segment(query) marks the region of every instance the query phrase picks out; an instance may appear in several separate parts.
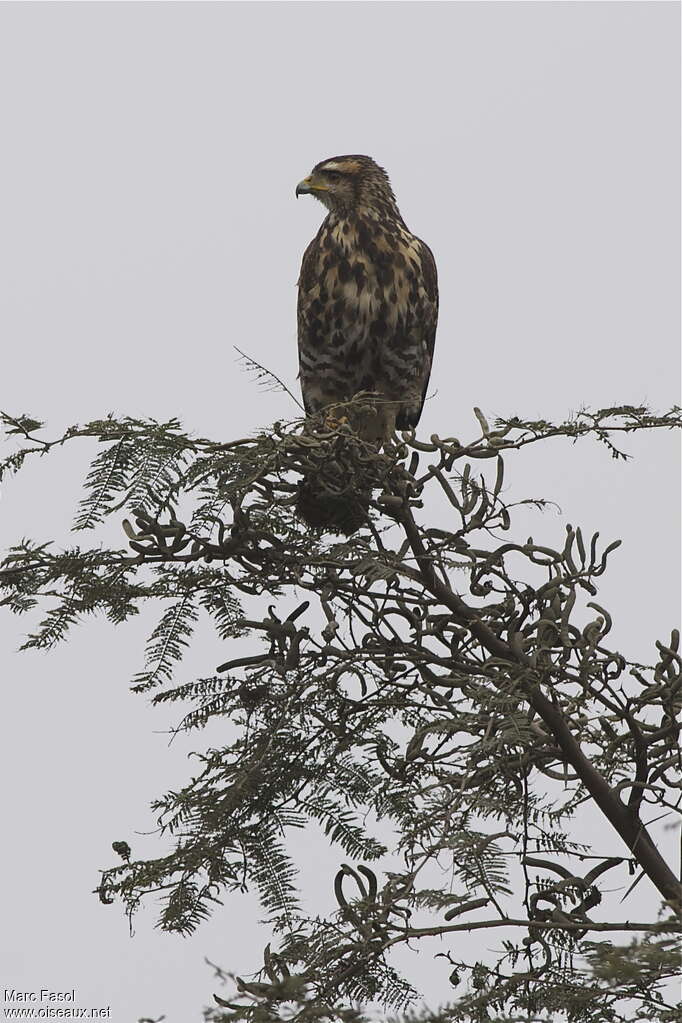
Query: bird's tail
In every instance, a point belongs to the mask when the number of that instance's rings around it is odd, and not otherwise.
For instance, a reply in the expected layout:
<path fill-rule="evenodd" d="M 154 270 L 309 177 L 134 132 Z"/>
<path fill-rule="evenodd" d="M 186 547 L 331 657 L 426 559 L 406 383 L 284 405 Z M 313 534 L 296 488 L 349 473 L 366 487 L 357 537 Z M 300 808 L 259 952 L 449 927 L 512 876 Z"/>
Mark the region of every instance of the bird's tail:
<path fill-rule="evenodd" d="M 393 434 L 399 403 L 370 392 L 362 392 L 349 401 L 326 405 L 318 414 L 309 415 L 304 428 L 306 439 L 306 464 L 301 466 L 303 478 L 299 484 L 296 506 L 297 513 L 309 527 L 350 535 L 367 522 L 373 489 L 383 485 L 383 478 L 391 460 L 384 457 L 381 450 Z"/>
<path fill-rule="evenodd" d="M 359 490 L 349 479 L 346 486 L 340 481 L 330 489 L 318 475 L 311 475 L 303 478 L 299 484 L 296 505 L 297 514 L 309 527 L 350 536 L 367 521 L 372 492 Z"/>

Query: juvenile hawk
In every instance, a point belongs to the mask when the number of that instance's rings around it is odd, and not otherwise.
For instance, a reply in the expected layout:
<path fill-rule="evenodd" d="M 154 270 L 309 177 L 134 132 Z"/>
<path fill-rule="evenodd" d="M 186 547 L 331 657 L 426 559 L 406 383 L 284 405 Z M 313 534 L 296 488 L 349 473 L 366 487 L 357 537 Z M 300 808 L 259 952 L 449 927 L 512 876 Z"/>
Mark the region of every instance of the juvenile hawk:
<path fill-rule="evenodd" d="M 306 412 L 313 414 L 331 403 L 350 400 L 358 392 L 377 392 L 374 416 L 357 430 L 366 440 L 385 441 L 395 429 L 415 428 L 420 418 L 432 364 L 438 309 L 437 273 L 430 248 L 410 232 L 402 219 L 386 172 L 366 155 L 347 155 L 324 160 L 296 187 L 296 195 L 313 194 L 329 211 L 319 231 L 305 251 L 300 274 L 298 300 L 298 339 L 301 387 Z"/>

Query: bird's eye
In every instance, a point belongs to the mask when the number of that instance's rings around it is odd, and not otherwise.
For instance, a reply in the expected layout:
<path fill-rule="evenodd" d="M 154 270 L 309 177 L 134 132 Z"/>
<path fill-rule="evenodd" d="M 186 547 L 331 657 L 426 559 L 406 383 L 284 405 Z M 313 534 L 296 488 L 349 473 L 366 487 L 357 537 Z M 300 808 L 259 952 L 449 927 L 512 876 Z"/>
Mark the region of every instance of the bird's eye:
<path fill-rule="evenodd" d="M 341 176 L 340 172 L 333 170 L 327 170 L 326 173 L 327 177 L 333 180 L 338 180 Z"/>

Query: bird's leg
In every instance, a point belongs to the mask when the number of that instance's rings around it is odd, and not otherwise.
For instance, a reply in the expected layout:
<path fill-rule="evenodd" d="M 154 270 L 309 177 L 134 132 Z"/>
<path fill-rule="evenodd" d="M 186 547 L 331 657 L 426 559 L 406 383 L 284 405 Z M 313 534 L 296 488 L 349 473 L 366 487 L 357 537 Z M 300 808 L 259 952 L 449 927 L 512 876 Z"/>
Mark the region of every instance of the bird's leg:
<path fill-rule="evenodd" d="M 324 427 L 330 431 L 335 431 L 340 427 L 350 425 L 349 419 L 343 412 L 343 407 L 337 403 L 328 405 L 324 413 Z"/>

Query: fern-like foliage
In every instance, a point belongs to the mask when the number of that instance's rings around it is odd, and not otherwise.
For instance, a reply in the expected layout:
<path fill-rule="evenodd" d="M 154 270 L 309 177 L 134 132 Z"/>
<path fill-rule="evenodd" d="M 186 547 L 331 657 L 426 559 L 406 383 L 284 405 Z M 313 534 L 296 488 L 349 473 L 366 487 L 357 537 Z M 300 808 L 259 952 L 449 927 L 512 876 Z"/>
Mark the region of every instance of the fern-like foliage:
<path fill-rule="evenodd" d="M 228 985 L 206 1017 L 211 1023 L 339 1020 L 364 1023 L 370 1003 L 425 1023 L 530 1019 L 543 1022 L 612 1023 L 633 1017 L 670 1023 L 675 1011 L 662 993 L 673 968 L 681 886 L 645 823 L 654 813 L 676 813 L 681 662 L 678 631 L 655 642 L 650 665 L 635 662 L 610 645 L 611 617 L 599 601 L 599 582 L 618 546 L 571 525 L 551 548 L 513 535 L 516 509 L 547 506 L 545 497 L 509 504 L 504 499 L 505 454 L 557 437 L 596 438 L 614 458 L 624 457 L 619 437 L 635 430 L 680 427 L 679 409 L 660 416 L 628 406 L 576 414 L 563 423 L 509 419 L 490 424 L 477 409 L 477 439 L 396 437 L 379 452 L 355 437 L 341 408 L 336 420 L 300 421 L 225 443 L 185 435 L 180 424 L 108 417 L 46 441 L 40 421 L 28 415 L 2 417 L 14 449 L 0 465 L 6 477 L 67 442 L 98 444 L 73 530 L 95 530 L 109 515 L 122 514 L 122 548 L 69 546 L 23 540 L 9 550 L 0 567 L 0 604 L 32 622 L 25 646 L 49 649 L 83 618 L 101 613 L 118 626 L 151 601 L 156 620 L 133 689 L 180 710 L 178 727 L 195 737 L 194 774 L 151 807 L 167 850 L 155 859 L 135 859 L 135 850 L 103 870 L 97 890 L 104 904 L 119 900 L 131 916 L 147 897 L 162 893 L 159 927 L 185 936 L 218 907 L 248 891 L 258 896 L 269 936 L 262 962 L 248 978 L 216 973 Z M 295 514 L 302 481 L 314 479 L 325 493 L 370 493 L 367 520 L 349 537 L 306 529 Z M 416 1009 L 418 992 L 396 966 L 393 952 L 436 936 L 454 999 L 439 1010 Z M 289 837 L 302 829 L 336 851 L 339 866 L 329 882 L 333 911 L 307 913 Z M 175 679 L 202 616 L 226 645 L 223 664 L 208 664 L 199 679 Z M 663 907 L 644 921 L 624 920 L 608 889 L 630 887 L 642 876 Z M 588 800 L 601 813 L 612 837 L 575 833 L 575 810 Z M 488 928 L 494 950 L 484 963 L 467 956 L 467 933 Z M 216 718 L 222 723 L 220 746 L 201 745 L 201 730 Z M 436 490 L 446 511 L 431 521 L 426 500 Z M 629 947 L 618 936 L 630 930 L 638 936 Z"/>
<path fill-rule="evenodd" d="M 134 420 L 124 419 L 121 424 L 126 427 L 114 441 L 95 458 L 85 481 L 87 494 L 81 501 L 73 528 L 77 530 L 91 529 L 110 514 L 124 507 L 141 509 L 145 511 L 165 510 L 190 461 L 193 448 L 191 441 L 180 433 L 180 424 L 176 419 L 162 424 L 152 420 L 142 424 L 141 430 Z M 101 439 L 107 439 L 110 429 L 101 435 Z"/>
<path fill-rule="evenodd" d="M 158 624 L 152 632 L 147 645 L 145 670 L 135 675 L 133 690 L 139 692 L 153 688 L 171 679 L 174 665 L 179 661 L 191 638 L 198 616 L 195 600 L 195 591 L 188 587 L 179 599 L 174 600 L 164 612 Z"/>

